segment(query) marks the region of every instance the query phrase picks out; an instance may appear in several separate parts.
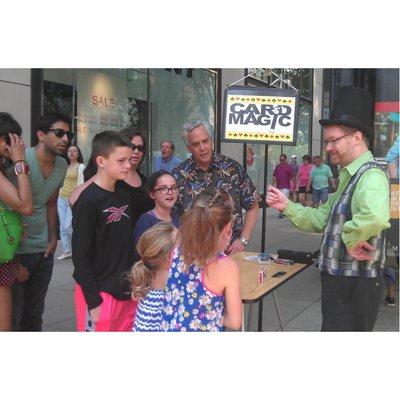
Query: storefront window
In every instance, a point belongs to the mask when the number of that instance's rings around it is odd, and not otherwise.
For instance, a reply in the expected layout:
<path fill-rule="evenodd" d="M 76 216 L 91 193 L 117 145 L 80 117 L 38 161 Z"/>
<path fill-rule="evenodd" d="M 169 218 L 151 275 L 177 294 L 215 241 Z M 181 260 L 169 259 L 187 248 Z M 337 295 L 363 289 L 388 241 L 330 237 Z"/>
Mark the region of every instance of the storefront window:
<path fill-rule="evenodd" d="M 207 121 L 213 130 L 215 126 L 216 77 L 216 73 L 212 71 L 199 69 L 150 69 L 151 132 L 152 160 L 160 154 L 160 145 L 163 140 L 170 139 L 174 141 L 176 148 L 175 155 L 183 160 L 190 155 L 184 142 L 181 136 L 182 128 L 185 123 L 196 120 Z"/>
<path fill-rule="evenodd" d="M 61 112 L 73 116 L 73 127 L 76 134 L 76 142 L 83 152 L 85 162 L 89 161 L 92 139 L 96 133 L 106 130 L 113 130 L 117 131 L 129 126 L 137 128 L 147 139 L 149 149 L 147 159 L 142 168 L 146 175 L 151 173 L 153 157 L 159 153 L 160 144 L 163 139 L 172 139 L 176 145 L 176 154 L 183 159 L 187 157 L 187 150 L 181 138 L 181 130 L 184 123 L 194 119 L 206 120 L 213 129 L 215 125 L 216 73 L 212 71 L 199 69 L 54 69 L 43 69 L 43 100 L 42 109 L 44 113 Z"/>
<path fill-rule="evenodd" d="M 375 157 L 386 157 L 386 155 L 393 143 L 399 134 L 399 69 L 376 69 L 375 98 L 375 108 L 374 121 L 375 139 L 373 149 L 373 153 Z"/>
<path fill-rule="evenodd" d="M 56 69 L 45 69 L 43 76 L 43 113 L 46 114 L 54 112 L 61 112 L 69 115 L 73 115 L 73 92 L 74 70 Z"/>
<path fill-rule="evenodd" d="M 312 111 L 311 104 L 301 99 L 300 102 L 299 115 L 299 119 L 297 137 L 297 142 L 296 146 L 283 146 L 283 151 L 288 157 L 289 160 L 292 154 L 296 154 L 298 157 L 298 162 L 300 162 L 302 156 L 309 155 L 309 149 L 311 125 L 311 115 Z"/>
<path fill-rule="evenodd" d="M 253 144 L 247 144 L 246 155 L 246 169 L 249 176 L 257 189 L 260 193 L 264 193 L 264 171 L 265 149 L 265 145 L 251 143 Z"/>
<path fill-rule="evenodd" d="M 289 163 L 293 154 L 297 155 L 297 161 L 299 165 L 303 156 L 310 153 L 312 106 L 312 95 L 313 73 L 313 69 L 280 69 L 254 68 L 247 71 L 256 81 L 251 81 L 251 83 L 257 85 L 257 81 L 261 81 L 265 84 L 269 85 L 274 84 L 277 88 L 286 85 L 276 80 L 276 75 L 281 76 L 285 79 L 289 79 L 292 86 L 299 90 L 300 98 L 299 119 L 296 146 L 268 145 L 268 152 L 267 183 L 272 182 L 272 175 L 275 167 L 278 163 L 279 155 L 283 153 L 287 155 Z M 262 185 L 255 185 L 263 192 L 264 167 L 265 147 L 260 145 L 259 146 L 251 145 L 254 150 L 255 156 L 254 167 L 247 166 L 248 171 L 250 176 L 258 182 L 261 181 Z"/>

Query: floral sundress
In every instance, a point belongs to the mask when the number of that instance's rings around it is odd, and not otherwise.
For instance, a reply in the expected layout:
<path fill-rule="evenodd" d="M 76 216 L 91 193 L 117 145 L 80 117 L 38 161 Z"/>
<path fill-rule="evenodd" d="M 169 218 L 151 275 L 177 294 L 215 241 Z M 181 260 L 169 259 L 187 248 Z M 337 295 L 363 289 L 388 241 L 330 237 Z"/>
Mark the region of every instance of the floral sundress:
<path fill-rule="evenodd" d="M 214 293 L 205 286 L 203 277 L 204 269 L 194 264 L 190 265 L 187 272 L 183 271 L 184 264 L 183 257 L 180 253 L 179 246 L 174 252 L 173 258 L 165 290 L 164 305 L 162 311 L 162 320 L 160 328 L 161 331 L 208 331 L 214 332 L 224 330 L 223 321 L 223 317 L 225 306 L 225 299 L 224 295 Z M 225 257 L 225 254 L 220 254 L 218 258 Z"/>

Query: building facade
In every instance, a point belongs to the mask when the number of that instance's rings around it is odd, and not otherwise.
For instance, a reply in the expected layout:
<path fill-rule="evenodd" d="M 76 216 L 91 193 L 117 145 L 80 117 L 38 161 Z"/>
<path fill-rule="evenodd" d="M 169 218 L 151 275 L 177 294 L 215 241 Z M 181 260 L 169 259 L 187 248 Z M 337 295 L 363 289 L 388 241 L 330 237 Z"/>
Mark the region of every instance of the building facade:
<path fill-rule="evenodd" d="M 237 69 L 130 69 L 0 69 L 0 110 L 10 112 L 21 123 L 27 144 L 34 144 L 36 121 L 41 114 L 56 111 L 71 115 L 76 144 L 81 148 L 86 162 L 90 156 L 91 141 L 95 134 L 104 130 L 117 130 L 133 125 L 146 136 L 148 150 L 143 168 L 145 174 L 151 174 L 152 159 L 159 154 L 161 140 L 172 139 L 176 146 L 176 155 L 182 159 L 189 155 L 181 136 L 182 125 L 189 120 L 205 120 L 213 129 L 215 149 L 235 159 L 245 166 L 259 190 L 263 193 L 265 182 L 271 182 L 272 172 L 280 153 L 297 154 L 299 163 L 304 154 L 320 155 L 325 156 L 321 143 L 321 129 L 318 120 L 329 116 L 338 88 L 345 85 L 359 86 L 370 91 L 375 96 L 375 112 L 374 116 L 376 135 L 373 151 L 375 156 L 383 158 L 399 132 L 399 69 L 275 69 L 259 68 Z M 286 87 L 274 78 L 278 75 L 300 91 L 300 109 L 297 144 L 293 146 L 232 144 L 221 142 L 222 108 L 225 87 L 235 82 L 244 85 Z"/>

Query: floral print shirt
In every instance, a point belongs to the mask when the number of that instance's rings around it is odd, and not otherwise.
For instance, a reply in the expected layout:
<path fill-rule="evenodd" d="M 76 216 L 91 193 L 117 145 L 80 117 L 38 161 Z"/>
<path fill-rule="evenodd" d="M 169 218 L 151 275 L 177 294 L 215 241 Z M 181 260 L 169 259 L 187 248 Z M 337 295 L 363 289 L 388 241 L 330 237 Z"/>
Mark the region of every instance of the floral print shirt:
<path fill-rule="evenodd" d="M 225 299 L 223 294 L 217 294 L 206 288 L 203 279 L 203 273 L 204 269 L 194 264 L 190 265 L 186 271 L 183 269 L 185 265 L 179 247 L 174 252 L 165 291 L 164 304 L 162 311 L 162 320 L 160 328 L 161 331 L 220 331 L 224 330 L 223 323 L 223 318 L 225 306 Z"/>
<path fill-rule="evenodd" d="M 233 230 L 232 241 L 240 237 L 243 227 L 243 216 L 242 209 L 246 211 L 252 208 L 260 199 L 256 189 L 250 178 L 242 166 L 236 161 L 226 156 L 214 153 L 213 158 L 208 171 L 204 171 L 197 166 L 193 156 L 184 161 L 171 172 L 176 180 L 180 190 L 175 208 L 177 215 L 181 216 L 185 210 L 196 197 L 206 189 L 210 187 L 221 188 L 225 189 L 231 196 L 234 202 L 233 223 Z"/>

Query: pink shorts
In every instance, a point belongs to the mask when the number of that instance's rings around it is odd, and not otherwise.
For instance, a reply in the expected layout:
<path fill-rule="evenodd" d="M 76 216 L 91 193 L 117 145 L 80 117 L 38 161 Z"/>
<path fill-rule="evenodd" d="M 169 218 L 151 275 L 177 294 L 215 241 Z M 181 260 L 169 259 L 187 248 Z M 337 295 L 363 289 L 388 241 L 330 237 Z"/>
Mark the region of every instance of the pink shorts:
<path fill-rule="evenodd" d="M 99 320 L 94 324 L 91 320 L 87 305 L 80 285 L 76 284 L 74 293 L 76 314 L 77 327 L 77 331 L 115 332 L 130 331 L 132 330 L 133 323 L 136 312 L 137 305 L 137 301 L 132 299 L 126 300 L 118 300 L 113 297 L 107 292 L 99 292 L 103 300 L 101 304 Z"/>

